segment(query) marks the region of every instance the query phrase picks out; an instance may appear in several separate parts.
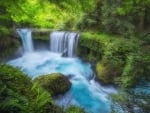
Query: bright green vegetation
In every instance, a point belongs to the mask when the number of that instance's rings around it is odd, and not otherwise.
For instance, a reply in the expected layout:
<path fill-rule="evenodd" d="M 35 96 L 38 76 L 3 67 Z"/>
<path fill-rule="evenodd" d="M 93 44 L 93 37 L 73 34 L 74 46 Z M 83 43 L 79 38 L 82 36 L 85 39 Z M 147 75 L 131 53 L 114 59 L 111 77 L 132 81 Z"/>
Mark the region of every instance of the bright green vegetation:
<path fill-rule="evenodd" d="M 51 96 L 51 92 L 50 94 L 49 92 L 40 86 L 42 85 L 37 82 L 34 82 L 26 75 L 21 71 L 19 70 L 21 69 L 14 68 L 8 65 L 5 65 L 1 64 L 0 67 L 0 78 L 1 76 L 0 83 L 0 112 L 3 113 L 8 113 L 12 112 L 19 113 L 83 113 L 85 112 L 81 109 L 75 106 L 71 106 L 67 109 L 65 110 L 55 105 Z M 60 82 L 57 82 L 55 79 L 54 81 L 58 83 L 53 83 L 59 85 L 60 88 L 58 89 L 56 89 L 58 94 L 58 92 L 61 92 L 64 87 L 60 84 L 64 84 L 61 82 L 66 82 L 66 78 L 64 79 L 61 74 L 53 74 L 52 77 L 46 77 L 47 78 L 56 79 Z M 54 86 L 53 85 L 54 88 L 51 89 L 57 88 Z M 53 95 L 55 94 L 53 93 L 52 93 Z M 63 92 L 64 94 L 64 89 Z M 58 79 L 59 77 L 59 81 Z"/>
<path fill-rule="evenodd" d="M 0 84 L 0 102 L 1 100 L 0 107 L 0 111 L 3 112 L 8 112 L 23 113 L 27 112 L 29 113 L 46 112 L 48 105 L 52 105 L 52 100 L 51 95 L 38 86 L 38 84 L 33 84 L 30 78 L 18 69 L 14 68 L 10 66 L 4 65 L 0 65 L 0 77 L 1 75 Z"/>
<path fill-rule="evenodd" d="M 134 37 L 130 39 L 123 38 L 119 36 L 115 36 L 99 33 L 82 33 L 80 37 L 78 52 L 79 55 L 93 62 L 93 61 L 96 62 L 96 66 L 97 78 L 103 82 L 103 83 L 108 84 L 112 83 L 114 84 L 118 84 L 123 87 L 130 87 L 136 85 L 136 84 L 141 78 L 145 79 L 149 79 L 149 67 L 150 59 L 149 55 L 150 55 L 149 51 L 147 48 L 148 46 L 145 47 L 145 41 L 135 38 Z"/>
<path fill-rule="evenodd" d="M 78 21 L 78 16 L 84 15 L 83 14 L 83 12 L 86 11 L 90 10 L 94 7 L 93 5 L 94 1 L 88 0 L 84 1 L 76 0 L 72 0 L 71 2 L 68 0 L 45 0 L 44 2 L 41 0 L 25 0 L 27 1 L 21 0 L 17 0 L 13 1 L 11 0 L 6 1 L 8 2 L 2 1 L 0 3 L 3 8 L 2 9 L 1 21 L 6 19 L 12 21 L 12 23 L 18 26 L 24 27 L 29 26 L 34 27 L 32 26 L 39 27 L 43 27 L 56 28 L 73 27 L 72 25 L 77 21 Z M 86 4 L 86 8 L 85 6 Z"/>
<path fill-rule="evenodd" d="M 44 75 L 40 76 L 35 79 L 34 82 L 37 82 L 42 87 L 52 94 L 52 95 L 56 95 L 55 96 L 59 94 L 63 94 L 64 93 L 70 89 L 71 85 L 70 81 L 63 75 L 59 73 L 52 73 L 54 74 Z"/>
<path fill-rule="evenodd" d="M 7 56 L 15 50 L 17 44 L 15 40 L 12 37 L 16 38 L 15 31 L 16 28 L 33 27 L 54 29 L 64 29 L 68 30 L 75 29 L 80 17 L 84 14 L 85 11 L 92 10 L 94 7 L 95 0 L 92 1 L 90 0 L 83 1 L 79 0 L 71 0 L 73 1 L 67 0 L 44 0 L 44 3 L 43 0 L 9 0 L 5 1 L 1 0 L 0 3 L 0 8 L 1 6 L 0 13 L 0 49 L 1 55 L 0 53 L 0 58 Z M 41 38 L 36 35 L 36 38 Z"/>
<path fill-rule="evenodd" d="M 27 1 L 21 0 L 7 0 L 7 2 L 3 1 L 0 1 L 1 10 L 0 11 L 1 16 L 0 17 L 0 21 L 1 25 L 0 27 L 0 31 L 6 34 L 11 29 L 15 27 L 40 27 L 44 28 L 73 30 L 77 29 L 81 30 L 85 30 L 102 31 L 109 33 L 122 35 L 126 37 L 132 36 L 134 34 L 139 32 L 146 31 L 150 28 L 148 27 L 150 23 L 150 21 L 149 23 L 150 15 L 149 10 L 150 0 L 127 0 L 123 1 L 119 0 L 118 1 L 114 0 L 78 0 L 45 0 L 44 2 L 41 0 L 25 0 Z"/>

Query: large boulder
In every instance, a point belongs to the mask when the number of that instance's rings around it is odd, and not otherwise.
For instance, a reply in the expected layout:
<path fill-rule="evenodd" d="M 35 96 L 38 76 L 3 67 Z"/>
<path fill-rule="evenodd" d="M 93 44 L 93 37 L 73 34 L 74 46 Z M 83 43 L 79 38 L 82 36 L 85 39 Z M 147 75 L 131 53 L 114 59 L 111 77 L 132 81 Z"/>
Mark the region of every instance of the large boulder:
<path fill-rule="evenodd" d="M 69 90 L 71 86 L 71 83 L 68 78 L 63 75 L 64 74 L 58 73 L 52 73 L 54 74 L 43 75 L 36 78 L 35 78 L 34 82 L 38 82 L 41 86 L 49 92 L 51 93 L 51 95 L 55 96 L 61 94 L 62 94 Z"/>

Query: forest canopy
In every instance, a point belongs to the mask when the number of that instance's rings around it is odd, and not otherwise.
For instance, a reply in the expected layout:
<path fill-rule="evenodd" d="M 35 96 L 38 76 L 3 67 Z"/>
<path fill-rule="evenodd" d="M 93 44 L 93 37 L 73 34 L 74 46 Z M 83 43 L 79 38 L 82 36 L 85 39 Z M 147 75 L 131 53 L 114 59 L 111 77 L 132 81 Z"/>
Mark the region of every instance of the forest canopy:
<path fill-rule="evenodd" d="M 13 21 L 14 23 L 15 24 L 20 25 L 20 24 L 32 26 L 44 27 L 55 28 L 59 26 L 63 26 L 64 23 L 68 21 L 73 21 L 71 22 L 77 21 L 78 17 L 85 11 L 90 10 L 92 9 L 93 5 L 92 5 L 94 1 L 86 0 L 87 1 L 73 0 L 72 1 L 66 0 L 44 0 L 44 2 L 41 0 L 8 0 L 7 2 L 3 1 L 0 1 L 0 3 L 3 8 L 1 8 L 1 19 L 8 20 L 8 19 Z"/>
<path fill-rule="evenodd" d="M 1 24 L 0 31 L 6 32 L 6 26 L 9 27 L 13 27 L 11 26 L 17 27 L 21 26 L 22 27 L 40 27 L 56 29 L 68 29 L 91 30 L 102 31 L 113 34 L 118 34 L 123 35 L 126 37 L 133 35 L 140 31 L 141 32 L 146 31 L 149 29 L 150 21 L 149 23 L 150 17 L 150 0 L 123 0 L 125 1 L 119 0 L 64 0 L 43 0 L 45 1 L 39 0 L 7 0 L 7 2 L 3 1 L 0 1 L 0 7 L 1 5 L 0 14 L 1 14 L 0 19 Z"/>

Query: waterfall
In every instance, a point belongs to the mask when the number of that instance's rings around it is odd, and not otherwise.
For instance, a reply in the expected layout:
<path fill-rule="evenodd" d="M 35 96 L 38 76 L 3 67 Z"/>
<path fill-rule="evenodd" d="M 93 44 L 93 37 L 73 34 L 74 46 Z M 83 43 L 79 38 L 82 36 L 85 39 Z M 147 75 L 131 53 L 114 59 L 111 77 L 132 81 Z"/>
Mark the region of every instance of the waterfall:
<path fill-rule="evenodd" d="M 64 32 L 60 31 L 62 32 L 55 31 L 57 32 L 52 32 L 50 35 L 50 50 L 53 52 L 62 53 L 60 54 L 65 55 L 69 57 L 72 57 L 76 55 L 75 52 L 76 54 L 76 50 L 78 42 L 79 34 L 72 32 Z"/>
<path fill-rule="evenodd" d="M 62 56 L 72 57 L 76 56 L 76 51 L 78 43 L 79 34 L 74 32 L 67 32 L 59 31 L 55 31 L 50 34 L 50 48 L 51 52 L 61 53 Z M 33 52 L 34 50 L 32 38 L 32 31 L 29 29 L 17 29 L 17 31 L 21 38 L 23 46 L 24 51 L 27 52 Z"/>
<path fill-rule="evenodd" d="M 33 52 L 34 48 L 33 47 L 32 35 L 32 31 L 29 29 L 17 29 L 17 31 L 21 38 L 23 46 L 24 51 L 27 52 Z"/>
<path fill-rule="evenodd" d="M 93 76 L 94 74 L 91 64 L 84 62 L 78 58 L 72 58 L 62 57 L 58 54 L 57 53 L 65 54 L 69 57 L 74 57 L 75 55 L 76 50 L 78 42 L 79 35 L 77 33 L 71 32 L 52 32 L 50 35 L 50 48 L 52 52 L 43 50 L 33 52 L 33 44 L 31 35 L 32 31 L 28 29 L 17 29 L 17 31 L 21 37 L 23 45 L 24 51 L 29 53 L 28 54 L 24 54 L 20 57 L 16 59 L 13 59 L 7 63 L 15 67 L 18 67 L 33 79 L 39 76 L 54 73 L 61 73 L 68 77 L 70 81 L 72 84 L 70 90 L 63 95 L 58 96 L 60 97 L 55 98 L 55 103 L 58 105 L 62 106 L 67 107 L 71 105 L 75 105 L 79 106 L 84 109 L 88 112 L 93 113 L 110 113 L 111 107 L 111 101 L 109 97 L 109 94 L 113 93 L 117 93 L 115 89 L 113 87 L 109 86 L 105 87 L 101 85 L 96 82 Z"/>

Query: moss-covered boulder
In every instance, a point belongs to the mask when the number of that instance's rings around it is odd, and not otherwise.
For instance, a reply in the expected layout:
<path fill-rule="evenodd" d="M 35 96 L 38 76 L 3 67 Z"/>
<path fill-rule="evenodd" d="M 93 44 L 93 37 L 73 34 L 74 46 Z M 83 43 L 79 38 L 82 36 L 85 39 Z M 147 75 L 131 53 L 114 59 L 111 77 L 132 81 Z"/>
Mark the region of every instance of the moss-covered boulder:
<path fill-rule="evenodd" d="M 52 73 L 54 74 L 44 75 L 40 76 L 35 79 L 34 82 L 38 82 L 42 87 L 48 91 L 54 96 L 60 94 L 62 94 L 69 90 L 71 86 L 71 84 L 68 78 L 63 75 L 59 73 Z"/>
<path fill-rule="evenodd" d="M 121 64 L 113 62 L 114 61 L 108 60 L 110 61 L 106 60 L 101 60 L 103 61 L 98 62 L 96 66 L 96 70 L 98 81 L 99 79 L 102 83 L 107 84 L 114 84 L 116 83 L 116 79 L 120 76 L 122 72 L 122 68 Z"/>

